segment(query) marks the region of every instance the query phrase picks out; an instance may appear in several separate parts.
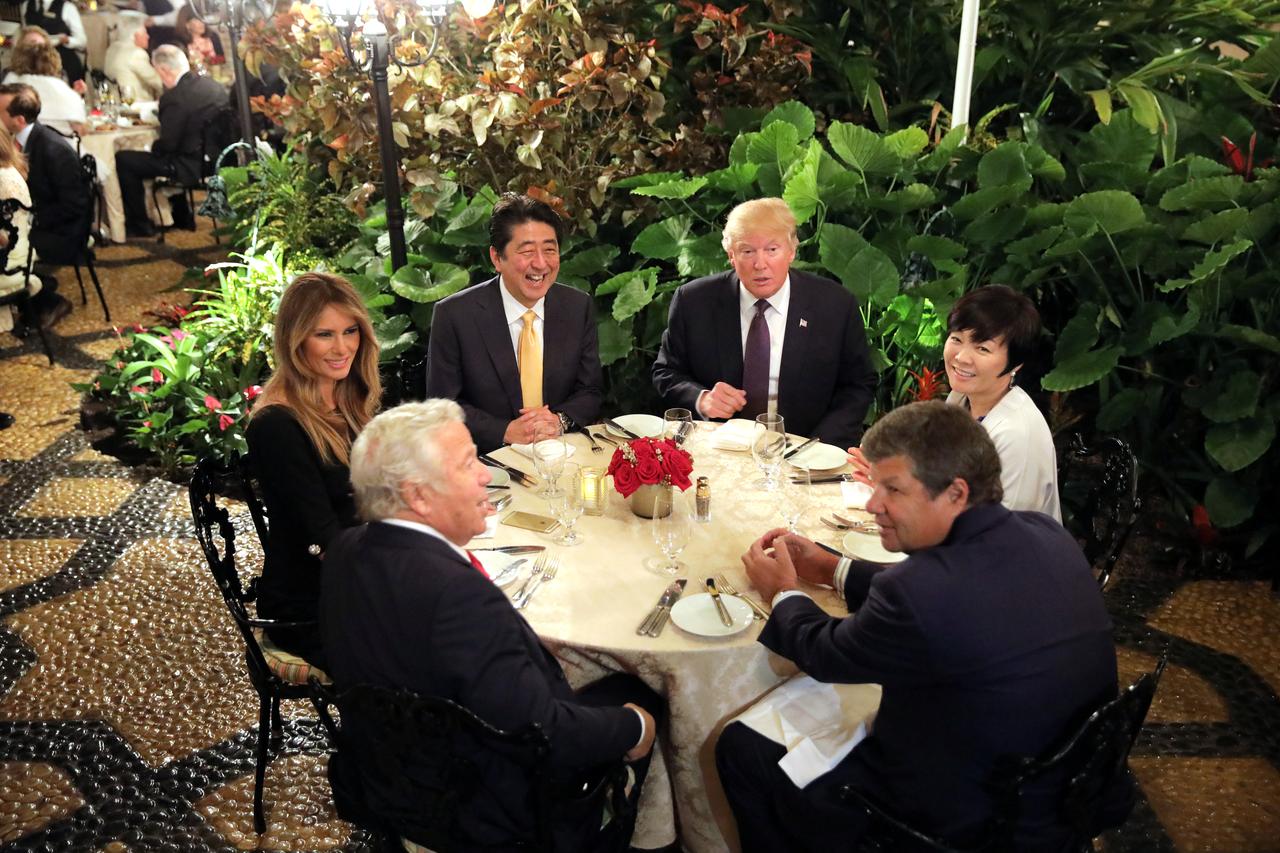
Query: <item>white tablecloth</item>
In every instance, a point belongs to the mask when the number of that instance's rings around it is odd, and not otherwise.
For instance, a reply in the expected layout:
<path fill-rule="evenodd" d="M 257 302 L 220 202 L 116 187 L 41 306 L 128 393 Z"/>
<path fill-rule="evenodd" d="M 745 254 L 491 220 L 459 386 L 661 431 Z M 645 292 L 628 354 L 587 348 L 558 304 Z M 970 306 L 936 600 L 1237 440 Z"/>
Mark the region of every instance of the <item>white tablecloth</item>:
<path fill-rule="evenodd" d="M 158 125 L 144 125 L 132 127 L 86 133 L 81 140 L 81 152 L 93 155 L 98 162 L 100 175 L 102 179 L 106 221 L 104 229 L 108 238 L 117 244 L 125 241 L 125 218 L 118 179 L 115 168 L 115 152 L 121 150 L 144 150 L 158 137 Z M 154 221 L 164 221 L 164 214 L 153 209 L 150 193 L 147 193 L 147 203 L 150 216 Z"/>
<path fill-rule="evenodd" d="M 553 545 L 548 537 L 499 524 L 495 538 L 474 541 L 475 549 L 504 544 L 547 544 L 562 562 L 558 576 L 540 589 L 524 613 L 532 626 L 564 664 L 572 682 L 582 684 L 613 670 L 636 674 L 668 700 L 669 726 L 643 792 L 635 845 L 657 847 L 673 840 L 677 821 L 682 849 L 695 853 L 738 849 L 736 830 L 714 768 L 715 737 L 727 722 L 797 670 L 790 662 L 772 654 L 756 642 L 763 621 L 732 638 L 709 640 L 686 634 L 670 623 L 658 639 L 637 636 L 635 630 L 671 579 L 647 564 L 657 554 L 647 519 L 635 517 L 621 497 L 612 491 L 603 517 L 584 516 L 578 524 L 586 543 L 570 549 Z M 783 525 L 775 497 L 751 488 L 757 475 L 750 455 L 710 449 L 711 424 L 702 424 L 687 444 L 694 457 L 694 476 L 709 476 L 712 490 L 712 522 L 694 525 L 690 543 L 679 559 L 688 566 L 686 595 L 701 591 L 705 578 L 724 573 L 740 592 L 752 595 L 740 559 L 753 540 L 770 528 Z M 573 435 L 573 462 L 606 468 L 612 453 L 592 454 L 584 437 Z M 842 504 L 838 484 L 810 487 L 814 506 L 840 510 Z M 513 484 L 514 508 L 548 515 L 545 500 Z M 831 590 L 809 589 L 822 607 L 835 614 L 844 614 L 844 605 Z M 494 457 L 532 474 L 532 461 L 507 447 Z M 809 523 L 816 523 L 816 511 L 809 512 Z"/>

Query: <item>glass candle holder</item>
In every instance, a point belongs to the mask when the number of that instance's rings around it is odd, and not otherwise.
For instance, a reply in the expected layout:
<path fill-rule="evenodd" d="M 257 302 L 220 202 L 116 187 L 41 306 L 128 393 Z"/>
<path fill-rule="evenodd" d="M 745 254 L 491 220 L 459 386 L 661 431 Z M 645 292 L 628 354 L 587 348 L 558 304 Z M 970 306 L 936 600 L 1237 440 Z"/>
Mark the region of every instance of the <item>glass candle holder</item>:
<path fill-rule="evenodd" d="M 581 472 L 581 486 L 585 515 L 602 515 L 604 511 L 606 498 L 605 483 L 605 473 L 603 469 L 594 467 L 582 467 Z"/>

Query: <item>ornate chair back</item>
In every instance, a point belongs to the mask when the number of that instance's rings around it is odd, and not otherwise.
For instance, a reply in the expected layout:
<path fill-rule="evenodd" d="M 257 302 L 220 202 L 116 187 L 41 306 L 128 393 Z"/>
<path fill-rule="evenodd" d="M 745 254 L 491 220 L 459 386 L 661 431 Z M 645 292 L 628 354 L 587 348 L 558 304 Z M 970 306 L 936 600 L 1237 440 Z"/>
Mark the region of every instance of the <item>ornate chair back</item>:
<path fill-rule="evenodd" d="M 1060 459 L 1059 479 L 1064 511 L 1064 523 L 1079 541 L 1102 589 L 1107 585 L 1138 516 L 1141 505 L 1137 492 L 1137 468 L 1135 456 L 1127 443 L 1116 437 L 1104 437 L 1091 447 L 1086 445 L 1081 435 L 1075 434 Z"/>

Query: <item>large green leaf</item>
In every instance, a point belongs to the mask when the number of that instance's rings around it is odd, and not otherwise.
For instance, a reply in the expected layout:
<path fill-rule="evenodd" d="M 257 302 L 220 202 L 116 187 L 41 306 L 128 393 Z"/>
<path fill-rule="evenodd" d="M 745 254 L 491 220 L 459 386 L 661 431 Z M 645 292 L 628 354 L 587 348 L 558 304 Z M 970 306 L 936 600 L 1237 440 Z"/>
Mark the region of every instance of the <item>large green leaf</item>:
<path fill-rule="evenodd" d="M 756 163 L 740 163 L 706 174 L 707 186 L 713 189 L 725 191 L 740 195 L 746 194 L 754 185 L 759 167 Z"/>
<path fill-rule="evenodd" d="M 1027 165 L 1034 177 L 1058 183 L 1064 181 L 1066 177 L 1066 171 L 1061 162 L 1037 145 L 1027 145 L 1024 150 L 1024 156 Z"/>
<path fill-rule="evenodd" d="M 608 365 L 629 357 L 634 344 L 634 336 L 629 327 L 620 323 L 612 317 L 608 316 L 601 319 L 598 325 L 598 343 L 599 355 L 602 365 Z"/>
<path fill-rule="evenodd" d="M 1112 346 L 1076 355 L 1057 364 L 1054 369 L 1042 379 L 1042 388 L 1051 391 L 1068 391 L 1092 385 L 1114 370 L 1122 351 L 1122 347 Z"/>
<path fill-rule="evenodd" d="M 1217 397 L 1203 407 L 1202 412 L 1206 418 L 1216 423 L 1229 423 L 1253 416 L 1257 409 L 1262 379 L 1252 370 L 1238 370 L 1232 372 Z"/>
<path fill-rule="evenodd" d="M 683 244 L 677 262 L 677 270 L 680 275 L 686 278 L 700 277 L 724 270 L 726 263 L 726 254 L 721 243 L 721 234 L 715 230 Z"/>
<path fill-rule="evenodd" d="M 983 246 L 987 246 L 1004 242 L 1021 231 L 1026 219 L 1026 209 L 1019 206 L 1012 206 L 990 212 L 979 217 L 972 222 L 963 230 L 962 235 L 971 242 Z"/>
<path fill-rule="evenodd" d="M 677 257 L 684 245 L 692 240 L 690 233 L 692 226 L 692 218 L 686 215 L 678 215 L 651 224 L 641 231 L 632 244 L 631 251 L 636 254 L 653 259 L 668 260 Z"/>
<path fill-rule="evenodd" d="M 929 235 L 915 235 L 908 240 L 907 245 L 908 250 L 922 254 L 934 262 L 942 260 L 955 260 L 964 256 L 968 249 L 962 244 L 948 238 Z"/>
<path fill-rule="evenodd" d="M 1257 500 L 1256 490 L 1250 485 L 1232 477 L 1219 477 L 1210 482 L 1206 490 L 1204 502 L 1213 524 L 1225 528 L 1234 527 L 1248 520 L 1253 515 Z"/>
<path fill-rule="evenodd" d="M 661 184 L 682 179 L 686 176 L 682 172 L 674 171 L 659 171 L 642 173 L 613 181 L 610 186 L 616 189 L 630 189 Z"/>
<path fill-rule="evenodd" d="M 1255 328 L 1231 324 L 1225 324 L 1219 328 L 1217 333 L 1219 337 L 1244 345 L 1259 348 L 1280 355 L 1280 339 Z"/>
<path fill-rule="evenodd" d="M 855 292 L 860 280 L 861 271 L 855 267 L 854 261 L 857 255 L 870 244 L 854 229 L 834 223 L 824 223 L 819 233 L 819 255 L 821 263 L 828 271 L 842 282 L 847 289 Z"/>
<path fill-rule="evenodd" d="M 1128 425 L 1143 409 L 1145 396 L 1138 388 L 1126 388 L 1110 398 L 1100 409 L 1095 419 L 1095 426 L 1100 432 L 1109 433 L 1119 431 Z"/>
<path fill-rule="evenodd" d="M 1201 315 L 1200 310 L 1194 306 L 1189 306 L 1187 311 L 1180 317 L 1176 318 L 1166 311 L 1166 315 L 1156 319 L 1152 324 L 1148 339 L 1148 346 L 1154 347 L 1186 334 L 1193 330 L 1199 322 Z"/>
<path fill-rule="evenodd" d="M 922 128 L 911 126 L 885 136 L 884 141 L 887 147 L 898 157 L 905 160 L 916 156 L 927 147 L 929 140 L 928 134 Z"/>
<path fill-rule="evenodd" d="M 880 198 L 872 198 L 867 203 L 869 207 L 897 214 L 901 214 L 931 206 L 937 201 L 937 193 L 932 187 L 919 183 L 913 183 L 887 194 Z"/>
<path fill-rule="evenodd" d="M 786 122 L 779 121 L 772 124 L 758 133 L 751 136 L 748 144 L 747 155 L 750 162 L 761 164 L 774 164 L 784 168 L 799 155 L 799 135 L 795 127 Z"/>
<path fill-rule="evenodd" d="M 848 209 L 861 199 L 863 195 L 861 191 L 866 183 L 859 173 L 848 169 L 825 178 L 820 177 L 819 184 L 819 195 L 829 211 L 843 211 Z"/>
<path fill-rule="evenodd" d="M 827 139 L 835 153 L 848 164 L 862 172 L 889 174 L 897 170 L 900 160 L 880 136 L 865 127 L 837 121 L 831 124 L 827 132 Z"/>
<path fill-rule="evenodd" d="M 612 316 L 617 322 L 622 323 L 641 311 L 653 300 L 656 283 L 657 269 L 649 268 L 626 273 L 614 278 L 626 278 L 617 289 L 617 295 L 612 306 Z"/>
<path fill-rule="evenodd" d="M 1004 247 L 1006 254 L 1012 256 L 1026 256 L 1032 259 L 1038 259 L 1041 254 L 1058 239 L 1064 228 L 1056 225 L 1040 231 L 1027 237 L 1012 241 Z"/>
<path fill-rule="evenodd" d="M 1216 213 L 1208 214 L 1188 226 L 1182 235 L 1183 239 L 1214 245 L 1236 236 L 1249 220 L 1250 212 L 1247 208 L 1236 208 Z"/>
<path fill-rule="evenodd" d="M 976 190 L 962 197 L 951 206 L 951 213 L 960 221 L 967 221 L 989 212 L 1007 204 L 1019 196 L 1022 192 L 1016 187 L 1000 186 Z"/>
<path fill-rule="evenodd" d="M 1008 186 L 1015 187 L 1020 191 L 1030 190 L 1034 179 L 1024 157 L 1025 144 L 1018 142 L 1006 142 L 984 155 L 978 164 L 978 185 L 983 188 Z"/>
<path fill-rule="evenodd" d="M 1076 315 L 1071 318 L 1058 336 L 1055 351 L 1055 362 L 1059 363 L 1086 352 L 1097 343 L 1099 336 L 1099 322 L 1100 308 L 1095 304 L 1086 301 L 1078 307 Z"/>
<path fill-rule="evenodd" d="M 1205 449 L 1209 456 L 1229 473 L 1239 471 L 1261 458 L 1271 446 L 1275 437 L 1275 423 L 1268 418 L 1255 417 L 1224 424 L 1213 425 L 1206 433 Z"/>
<path fill-rule="evenodd" d="M 1110 122 L 1095 124 L 1080 142 L 1073 162 L 1086 163 L 1098 161 L 1116 161 L 1130 164 L 1144 170 L 1150 168 L 1158 147 L 1158 137 L 1135 121 L 1131 110 L 1125 109 L 1114 113 Z"/>
<path fill-rule="evenodd" d="M 815 128 L 815 120 L 812 110 L 800 102 L 792 100 L 779 104 L 770 111 L 763 119 L 761 125 L 763 129 L 778 121 L 786 122 L 794 127 L 798 134 L 797 139 L 801 142 L 808 139 L 813 135 Z"/>
<path fill-rule="evenodd" d="M 817 175 L 822 150 L 820 145 L 815 139 L 808 149 L 803 159 L 787 180 L 783 193 L 783 197 L 795 216 L 798 224 L 803 224 L 809 221 L 815 213 L 820 202 Z"/>
<path fill-rule="evenodd" d="M 1245 185 L 1243 177 L 1236 175 L 1200 178 L 1172 188 L 1160 198 L 1159 206 L 1162 210 L 1173 212 L 1188 210 L 1214 210 L 1234 205 Z"/>
<path fill-rule="evenodd" d="M 707 183 L 706 175 L 689 179 L 677 180 L 633 189 L 632 194 L 637 195 L 668 199 L 687 199 L 698 193 Z"/>
<path fill-rule="evenodd" d="M 881 307 L 888 304 L 898 293 L 900 278 L 897 268 L 886 254 L 878 248 L 868 245 L 856 254 L 851 263 L 859 271 L 853 289 L 863 306 L 874 306 Z"/>
<path fill-rule="evenodd" d="M 390 279 L 390 287 L 397 295 L 416 303 L 434 303 L 465 288 L 469 283 L 469 275 L 466 270 L 451 264 L 433 264 L 430 268 L 409 266 L 403 267 L 396 271 Z"/>
<path fill-rule="evenodd" d="M 1112 235 L 1142 226 L 1146 221 L 1146 216 L 1138 199 L 1128 192 L 1111 190 L 1081 194 L 1069 204 L 1064 217 L 1064 224 L 1081 236 L 1095 227 Z"/>
<path fill-rule="evenodd" d="M 573 253 L 561 261 L 559 276 L 562 281 L 580 286 L 587 286 L 592 278 L 606 271 L 609 265 L 619 254 L 618 247 L 611 245 L 597 245 Z"/>
<path fill-rule="evenodd" d="M 1253 242 L 1246 240 L 1241 240 L 1210 251 L 1191 269 L 1189 278 L 1171 279 L 1157 284 L 1157 288 L 1165 293 L 1199 282 L 1220 271 L 1224 268 L 1236 257 L 1251 248 Z"/>

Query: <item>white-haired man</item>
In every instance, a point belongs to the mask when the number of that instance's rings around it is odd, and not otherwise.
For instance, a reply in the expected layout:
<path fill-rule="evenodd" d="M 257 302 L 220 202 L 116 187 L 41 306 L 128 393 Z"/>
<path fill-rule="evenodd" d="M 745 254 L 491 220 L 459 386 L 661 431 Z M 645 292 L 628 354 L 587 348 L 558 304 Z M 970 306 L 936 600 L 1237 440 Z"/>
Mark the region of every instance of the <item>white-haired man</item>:
<path fill-rule="evenodd" d="M 115 40 L 108 46 L 103 63 L 103 68 L 107 76 L 115 80 L 121 91 L 129 86 L 138 100 L 157 100 L 163 92 L 163 85 L 159 76 L 149 59 L 148 50 L 150 45 L 148 29 L 139 22 L 134 24 L 132 30 L 119 31 Z"/>
<path fill-rule="evenodd" d="M 147 215 L 144 180 L 160 176 L 173 177 L 184 183 L 194 183 L 201 177 L 204 153 L 216 156 L 218 152 L 205 152 L 206 137 L 222 137 L 225 133 L 211 133 L 211 125 L 229 106 L 228 92 L 220 83 L 192 72 L 185 52 L 178 46 L 166 44 L 155 49 L 152 64 L 165 89 L 159 100 L 158 111 L 160 134 L 150 151 L 120 151 L 115 155 L 128 236 L 141 237 L 154 236 L 155 230 Z M 183 195 L 173 197 L 173 222 L 176 227 L 194 228 L 194 218 Z"/>
<path fill-rule="evenodd" d="M 331 544 L 325 558 L 320 611 L 321 630 L 335 685 L 365 684 L 409 690 L 458 702 L 491 724 L 510 731 L 537 722 L 550 739 L 549 762 L 557 781 L 587 780 L 623 759 L 633 763 L 637 780 L 630 797 L 637 798 L 647 767 L 663 702 L 632 675 L 613 675 L 574 693 L 559 666 L 521 616 L 462 546 L 482 530 L 492 509 L 485 492 L 491 476 L 480 462 L 459 404 L 445 399 L 401 405 L 373 418 L 352 446 L 350 470 L 358 508 L 367 524 L 344 531 Z M 500 848 L 533 828 L 527 779 L 497 754 L 479 754 L 482 795 L 458 805 L 458 829 L 474 847 Z M 599 809 L 593 814 L 560 815 L 554 830 L 558 849 L 598 849 L 590 841 L 599 832 L 630 834 L 630 825 L 615 821 L 602 831 Z M 414 813 L 409 786 L 378 786 L 376 795 L 366 784 L 363 808 L 374 815 Z M 338 763 L 338 774 L 355 773 L 351 760 Z"/>

